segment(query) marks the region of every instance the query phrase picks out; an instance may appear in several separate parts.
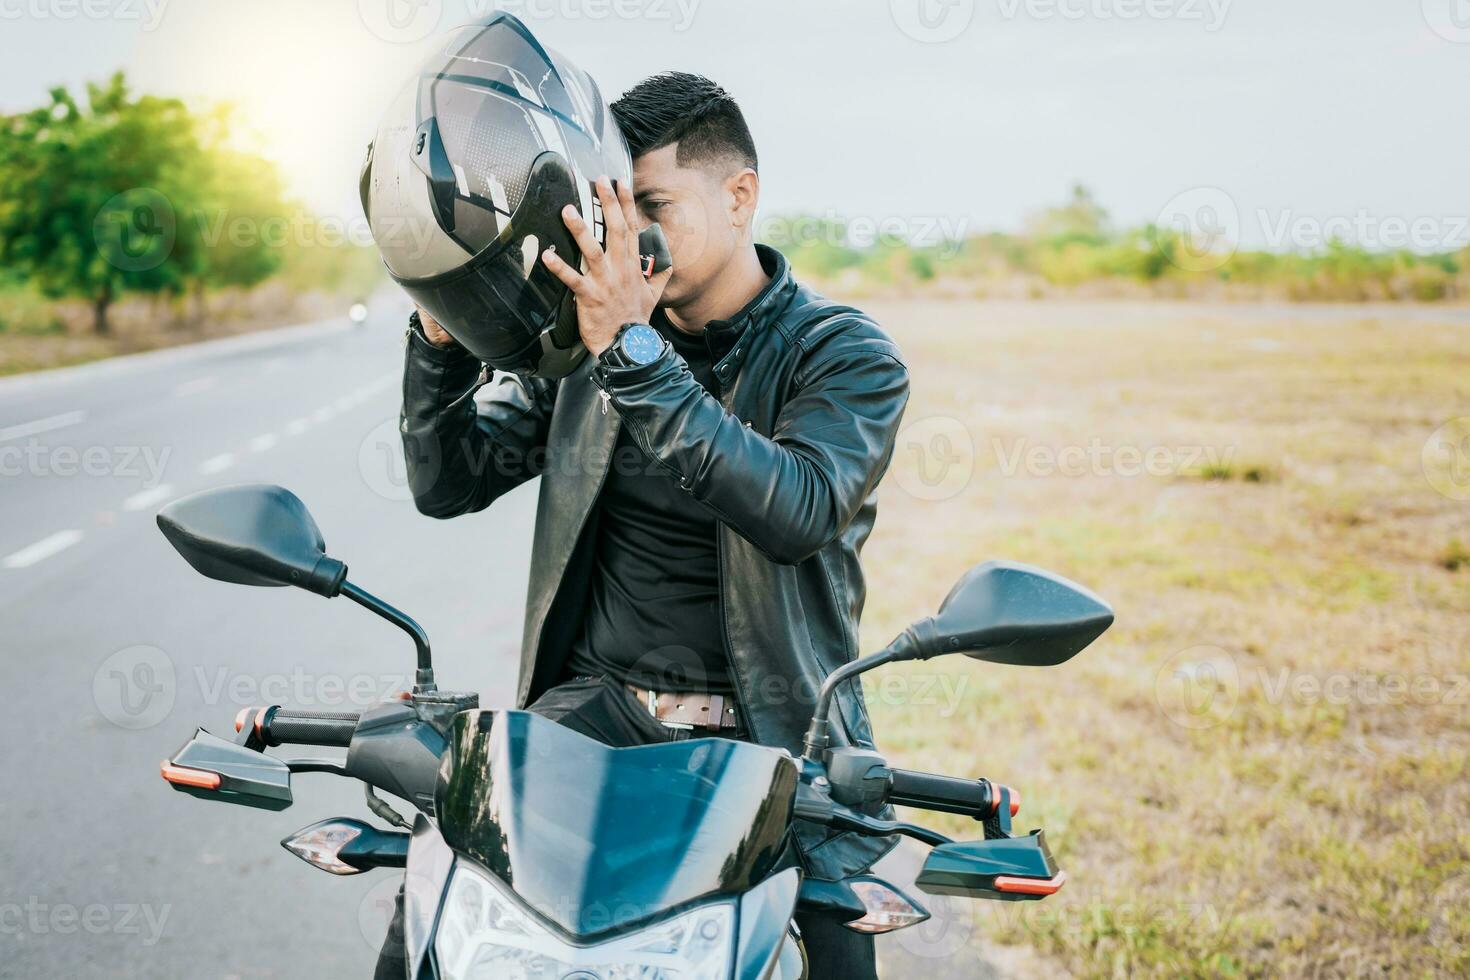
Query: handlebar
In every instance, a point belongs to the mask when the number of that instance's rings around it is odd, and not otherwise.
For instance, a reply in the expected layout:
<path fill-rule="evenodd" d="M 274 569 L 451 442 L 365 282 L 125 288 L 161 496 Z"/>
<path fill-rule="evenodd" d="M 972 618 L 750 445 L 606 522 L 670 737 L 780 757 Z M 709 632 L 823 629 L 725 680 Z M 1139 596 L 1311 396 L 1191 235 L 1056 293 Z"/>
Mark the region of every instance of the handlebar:
<path fill-rule="evenodd" d="M 887 801 L 893 804 L 916 807 L 928 810 L 968 815 L 984 821 L 994 814 L 1001 798 L 999 788 L 988 779 L 966 779 L 894 768 L 891 772 L 891 786 Z M 1010 794 L 1011 816 L 1019 810 L 1019 796 L 1011 789 Z"/>
<path fill-rule="evenodd" d="M 245 709 L 236 720 L 237 732 L 247 723 L 253 724 L 256 733 L 266 745 L 275 746 L 287 743 L 337 747 L 349 747 L 360 720 L 360 712 L 300 711 L 273 706 L 259 709 Z"/>

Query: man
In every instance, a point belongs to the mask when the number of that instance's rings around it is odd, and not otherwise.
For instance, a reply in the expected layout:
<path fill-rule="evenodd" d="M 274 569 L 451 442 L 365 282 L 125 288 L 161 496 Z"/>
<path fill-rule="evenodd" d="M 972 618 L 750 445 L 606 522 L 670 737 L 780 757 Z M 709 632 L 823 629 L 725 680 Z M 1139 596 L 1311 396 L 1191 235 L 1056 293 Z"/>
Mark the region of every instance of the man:
<path fill-rule="evenodd" d="M 542 476 L 517 703 L 610 744 L 631 745 L 702 735 L 746 738 L 798 752 L 817 688 L 825 674 L 858 655 L 858 620 L 865 596 L 859 553 L 874 523 L 876 487 L 889 461 L 908 392 L 907 371 L 893 342 L 861 312 L 831 303 L 795 282 L 782 255 L 754 242 L 760 191 L 757 153 L 741 111 L 724 89 L 699 76 L 670 72 L 639 83 L 611 107 L 633 155 L 633 188 L 597 182 L 607 241 L 602 246 L 572 206 L 562 214 L 584 255 L 584 272 L 547 250 L 542 261 L 574 294 L 586 363 L 560 382 L 505 376 L 484 405 L 467 398 L 481 367 L 421 310 L 409 335 L 402 422 L 411 488 L 420 511 L 441 519 L 479 510 L 533 476 Z M 872 940 L 819 915 L 798 916 L 815 977 L 875 977 Z M 833 880 L 863 869 L 889 845 L 849 834 L 826 837 L 814 826 L 797 833 L 807 874 Z M 838 692 L 834 744 L 872 744 L 860 688 L 851 683 Z M 637 231 L 655 221 L 665 230 L 673 261 L 671 271 L 646 279 L 638 261 Z"/>

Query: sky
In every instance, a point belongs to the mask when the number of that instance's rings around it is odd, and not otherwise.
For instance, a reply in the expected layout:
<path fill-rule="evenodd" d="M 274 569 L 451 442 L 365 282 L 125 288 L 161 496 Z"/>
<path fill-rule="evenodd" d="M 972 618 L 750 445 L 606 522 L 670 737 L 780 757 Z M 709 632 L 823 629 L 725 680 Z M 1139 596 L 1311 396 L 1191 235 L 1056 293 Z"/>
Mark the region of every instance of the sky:
<path fill-rule="evenodd" d="M 722 83 L 742 104 L 760 152 L 764 217 L 799 212 L 906 228 L 910 237 L 1018 229 L 1035 210 L 1064 200 L 1074 183 L 1085 183 L 1121 224 L 1220 222 L 1251 247 L 1301 248 L 1330 233 L 1368 246 L 1436 249 L 1470 243 L 1470 0 L 293 0 L 0 0 L 0 112 L 31 107 L 55 84 L 77 85 L 124 68 L 138 90 L 240 105 L 296 194 L 321 214 L 356 217 L 356 176 L 379 115 L 437 37 L 474 15 L 506 8 L 615 94 L 654 71 L 674 68 L 702 73 Z"/>

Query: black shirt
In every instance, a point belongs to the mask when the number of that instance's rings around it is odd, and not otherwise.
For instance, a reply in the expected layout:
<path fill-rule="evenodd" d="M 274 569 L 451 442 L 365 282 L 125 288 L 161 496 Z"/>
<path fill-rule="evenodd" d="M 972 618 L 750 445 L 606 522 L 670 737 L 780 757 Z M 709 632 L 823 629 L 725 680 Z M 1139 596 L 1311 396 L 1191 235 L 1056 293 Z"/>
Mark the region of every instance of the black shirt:
<path fill-rule="evenodd" d="M 606 675 L 653 690 L 732 694 L 720 618 L 715 516 L 678 485 L 677 479 L 640 451 L 626 427 L 622 428 L 598 505 L 595 567 L 585 617 L 567 663 L 569 674 Z M 671 343 L 706 391 L 716 392 L 712 360 L 703 337 L 685 334 L 670 324 L 659 311 L 652 324 Z"/>

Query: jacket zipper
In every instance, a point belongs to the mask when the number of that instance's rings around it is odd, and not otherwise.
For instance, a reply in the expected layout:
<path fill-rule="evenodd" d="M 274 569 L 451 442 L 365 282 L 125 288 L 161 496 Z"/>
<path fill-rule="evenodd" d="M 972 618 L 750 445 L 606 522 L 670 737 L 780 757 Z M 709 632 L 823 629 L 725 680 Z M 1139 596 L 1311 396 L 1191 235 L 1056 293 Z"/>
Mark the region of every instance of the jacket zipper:
<path fill-rule="evenodd" d="M 592 502 L 583 514 L 573 539 L 572 551 L 574 555 L 587 523 L 605 485 L 611 465 L 612 456 L 610 454 L 607 464 L 602 471 L 592 498 Z M 566 576 L 566 566 L 563 566 L 558 576 L 558 591 L 553 594 L 537 636 L 534 658 L 539 660 L 544 650 L 545 632 L 549 615 L 560 593 L 560 586 Z M 620 427 L 620 417 L 615 417 L 611 423 L 614 428 L 613 445 L 615 454 L 617 436 L 616 432 Z M 611 397 L 604 391 L 600 391 L 603 397 L 603 413 L 606 414 L 606 406 Z M 533 670 L 532 682 L 535 679 Z"/>
<path fill-rule="evenodd" d="M 729 637 L 728 622 L 726 612 L 726 586 L 728 582 L 723 543 L 724 526 L 717 524 L 716 535 L 717 562 L 721 587 L 720 602 L 720 623 L 722 643 L 726 656 L 728 674 L 735 692 L 737 709 L 743 716 L 751 739 L 758 744 L 762 744 L 757 735 L 756 728 L 734 660 L 733 649 Z"/>

